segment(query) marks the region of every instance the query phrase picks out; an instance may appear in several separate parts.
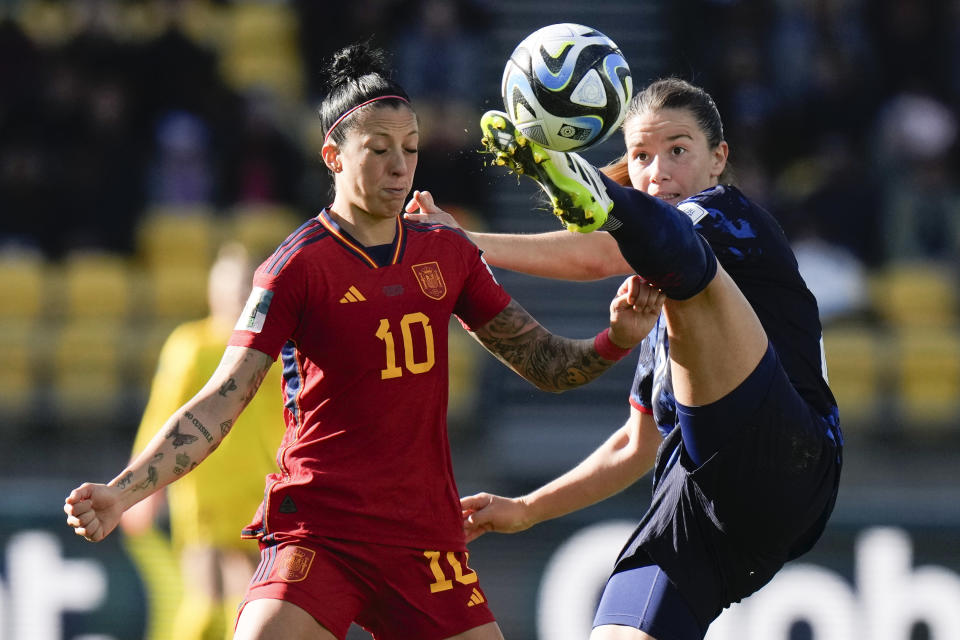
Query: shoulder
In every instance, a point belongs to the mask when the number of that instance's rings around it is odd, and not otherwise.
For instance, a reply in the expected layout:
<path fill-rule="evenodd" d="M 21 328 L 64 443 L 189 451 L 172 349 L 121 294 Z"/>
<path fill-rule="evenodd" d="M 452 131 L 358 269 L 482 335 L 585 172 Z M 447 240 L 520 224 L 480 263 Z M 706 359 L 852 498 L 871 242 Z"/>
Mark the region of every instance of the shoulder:
<path fill-rule="evenodd" d="M 427 234 L 433 237 L 448 239 L 452 239 L 456 238 L 471 245 L 472 243 L 463 231 L 457 228 L 437 223 L 430 223 L 413 221 L 404 218 L 403 223 L 406 229 L 412 234 Z"/>
<path fill-rule="evenodd" d="M 469 251 L 474 252 L 479 250 L 463 231 L 457 228 L 435 223 L 425 223 L 411 221 L 404 219 L 403 223 L 410 239 L 414 241 L 433 242 L 444 244 L 461 251 Z"/>
<path fill-rule="evenodd" d="M 737 188 L 731 185 L 718 184 L 689 197 L 677 206 L 683 210 L 697 206 L 707 208 L 724 209 L 734 207 L 743 208 L 753 206 L 749 199 Z"/>
<path fill-rule="evenodd" d="M 749 198 L 735 186 L 729 185 L 717 185 L 688 198 L 677 205 L 692 221 L 695 225 L 700 223 L 707 224 L 708 215 L 714 224 L 731 224 L 729 223 L 756 225 L 763 227 L 776 223 L 772 214 Z"/>
<path fill-rule="evenodd" d="M 330 235 L 328 230 L 320 222 L 317 218 L 311 218 L 288 236 L 266 260 L 258 267 L 258 273 L 267 277 L 276 277 L 291 265 L 296 263 L 311 247 L 315 247 L 317 243 Z"/>

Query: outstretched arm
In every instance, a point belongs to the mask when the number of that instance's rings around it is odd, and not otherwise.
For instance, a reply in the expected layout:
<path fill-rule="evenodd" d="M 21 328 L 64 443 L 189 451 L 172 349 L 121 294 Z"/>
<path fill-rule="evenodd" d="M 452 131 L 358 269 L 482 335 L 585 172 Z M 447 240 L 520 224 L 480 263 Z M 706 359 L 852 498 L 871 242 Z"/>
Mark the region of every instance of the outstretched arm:
<path fill-rule="evenodd" d="M 191 470 L 217 448 L 235 420 L 253 397 L 272 363 L 271 357 L 257 350 L 232 346 L 227 348 L 219 366 L 205 386 L 189 401 L 171 416 L 142 452 L 116 477 L 107 484 L 85 483 L 72 491 L 65 501 L 64 510 L 67 515 L 67 524 L 89 541 L 101 541 L 115 528 L 124 512 L 133 505 Z"/>
<path fill-rule="evenodd" d="M 512 533 L 522 531 L 540 522 L 559 517 L 586 507 L 618 493 L 648 472 L 652 467 L 662 439 L 651 415 L 639 411 L 631 406 L 631 415 L 627 422 L 589 456 L 568 472 L 529 494 L 518 498 L 507 498 L 486 493 L 461 498 L 466 538 L 468 542 L 487 532 Z"/>
<path fill-rule="evenodd" d="M 602 347 L 604 340 L 608 337 L 614 351 L 630 350 L 648 335 L 659 315 L 664 299 L 662 294 L 641 282 L 636 275 L 624 281 L 610 305 L 610 326 L 608 335 L 585 339 L 572 339 L 554 335 L 541 326 L 520 304 L 513 300 L 496 316 L 473 334 L 485 348 L 517 373 L 542 390 L 560 392 L 588 383 L 610 368 L 625 352 L 611 355 L 610 350 Z"/>
<path fill-rule="evenodd" d="M 426 191 L 415 191 L 412 199 L 406 206 L 406 218 L 417 221 L 442 224 L 460 229 L 484 251 L 485 259 L 492 265 L 509 270 L 542 277 L 575 281 L 589 281 L 634 273 L 622 256 L 615 240 L 606 232 L 579 234 L 561 231 L 534 234 L 480 233 L 462 229 L 453 217 L 436 206 L 430 193 Z"/>

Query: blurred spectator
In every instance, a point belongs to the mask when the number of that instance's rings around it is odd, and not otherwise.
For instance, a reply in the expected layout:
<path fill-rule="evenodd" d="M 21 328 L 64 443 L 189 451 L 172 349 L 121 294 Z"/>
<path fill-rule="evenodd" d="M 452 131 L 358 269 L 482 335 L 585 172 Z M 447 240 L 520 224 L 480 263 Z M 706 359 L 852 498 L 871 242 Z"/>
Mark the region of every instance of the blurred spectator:
<path fill-rule="evenodd" d="M 954 157 L 958 135 L 958 117 L 944 104 L 928 95 L 905 93 L 895 97 L 883 106 L 877 124 L 877 157 L 882 171 L 885 195 L 882 213 L 886 230 L 887 251 L 886 259 L 894 260 L 939 259 L 956 265 L 960 256 L 960 191 Z"/>
<path fill-rule="evenodd" d="M 827 242 L 814 228 L 791 243 L 801 273 L 808 287 L 817 300 L 821 323 L 825 326 L 843 319 L 856 318 L 865 315 L 869 307 L 869 284 L 863 263 L 847 248 Z"/>
<path fill-rule="evenodd" d="M 209 126 L 216 126 L 215 141 L 219 142 L 221 136 L 226 136 L 236 121 L 238 98 L 230 92 L 219 73 L 216 52 L 198 44 L 187 35 L 182 23 L 185 18 L 185 2 L 173 0 L 161 3 L 166 9 L 164 16 L 166 27 L 159 36 L 142 44 L 135 59 L 137 70 L 133 82 L 141 99 L 144 122 L 152 122 L 170 110 L 183 110 L 196 114 L 207 122 Z"/>
<path fill-rule="evenodd" d="M 272 102 L 269 96 L 249 94 L 243 108 L 243 116 L 235 136 L 226 145 L 224 156 L 227 160 L 224 164 L 224 204 L 231 205 L 253 203 L 276 203 L 291 205 L 298 203 L 305 160 L 301 151 L 280 128 L 277 105 Z"/>
<path fill-rule="evenodd" d="M 815 2 L 791 1 L 797 5 L 794 10 L 795 22 L 805 22 L 811 38 L 806 47 L 798 50 L 791 48 L 797 43 L 783 42 L 773 53 L 776 59 L 795 58 L 794 68 L 786 69 L 776 66 L 773 78 L 781 88 L 789 84 L 796 70 L 804 82 L 793 82 L 797 93 L 791 93 L 792 98 L 783 102 L 783 110 L 791 113 L 790 124 L 799 143 L 817 143 L 826 132 L 841 131 L 850 143 L 862 145 L 868 133 L 869 120 L 862 117 L 876 108 L 878 92 L 875 77 L 874 55 L 857 15 L 859 2 L 855 0 L 822 0 Z M 770 137 L 776 138 L 778 132 L 773 130 Z M 802 73 L 795 67 L 806 66 Z M 806 151 L 817 152 L 813 147 Z"/>
<path fill-rule="evenodd" d="M 776 99 L 767 80 L 768 75 L 761 61 L 765 58 L 755 42 L 745 39 L 732 43 L 723 53 L 723 83 L 727 88 L 727 104 L 725 129 L 729 131 L 738 131 L 739 136 L 747 140 L 754 138 L 761 134 L 776 105 Z"/>
<path fill-rule="evenodd" d="M 104 77 L 90 83 L 85 97 L 86 121 L 83 138 L 79 140 L 73 165 L 66 170 L 73 172 L 77 188 L 74 202 L 64 202 L 62 211 L 71 211 L 70 216 L 75 226 L 69 240 L 69 247 L 92 247 L 127 253 L 133 249 L 133 234 L 137 217 L 144 205 L 145 195 L 143 180 L 144 144 L 132 127 L 130 109 L 130 97 L 121 77 Z"/>
<path fill-rule="evenodd" d="M 808 93 L 824 85 L 823 78 L 830 75 L 829 60 L 843 66 L 856 68 L 859 75 L 856 87 L 863 91 L 867 74 L 872 75 L 874 70 L 869 63 L 874 57 L 861 15 L 862 0 L 778 0 L 776 14 L 770 40 L 770 56 L 772 73 L 771 80 L 781 98 L 788 102 L 804 99 Z"/>
<path fill-rule="evenodd" d="M 481 13 L 466 0 L 420 0 L 397 32 L 394 42 L 395 59 L 401 82 L 420 109 L 426 103 L 462 103 L 475 108 L 485 91 L 477 81 L 477 61 L 481 60 L 485 49 L 483 41 L 485 22 Z"/>
<path fill-rule="evenodd" d="M 883 194 L 858 152 L 854 137 L 845 132 L 833 131 L 821 134 L 817 139 L 816 153 L 806 162 L 808 182 L 805 186 L 793 185 L 794 192 L 802 191 L 786 210 L 790 212 L 785 221 L 791 239 L 814 235 L 827 243 L 851 254 L 854 259 L 863 265 L 876 268 L 884 258 L 884 220 L 876 213 L 881 210 Z"/>
<path fill-rule="evenodd" d="M 215 173 L 210 146 L 210 134 L 206 123 L 194 114 L 184 111 L 174 110 L 162 117 L 157 124 L 155 136 L 155 149 L 148 174 L 150 204 L 182 206 L 212 204 L 214 196 Z"/>
<path fill-rule="evenodd" d="M 258 510 L 265 476 L 276 470 L 275 456 L 284 431 L 282 398 L 279 366 L 274 366 L 234 427 L 227 422 L 220 428 L 233 431 L 202 465 L 163 491 L 158 491 L 125 513 L 121 523 L 127 545 L 148 588 L 148 640 L 176 637 L 185 640 L 214 640 L 232 637 L 235 613 L 259 559 L 257 543 L 240 539 L 240 532 Z M 233 327 L 247 299 L 255 263 L 240 244 L 223 245 L 208 277 L 209 317 L 180 325 L 165 342 L 133 449 L 134 456 L 145 447 L 168 415 L 189 400 L 203 385 L 217 367 Z M 158 526 L 159 515 L 169 505 L 170 537 L 167 541 Z M 183 582 L 177 585 L 176 576 L 163 561 L 177 555 Z"/>
<path fill-rule="evenodd" d="M 236 135 L 243 99 L 230 90 L 219 73 L 217 53 L 199 44 L 188 36 L 184 24 L 187 3 L 180 0 L 162 2 L 165 27 L 158 37 L 148 40 L 138 48 L 136 77 L 132 80 L 140 100 L 140 125 L 158 146 L 166 135 L 174 135 L 174 131 L 164 131 L 165 127 L 174 126 L 183 129 L 175 135 L 195 138 L 189 144 L 202 147 L 203 163 L 213 173 L 197 179 L 199 183 L 217 177 L 222 162 L 230 160 L 224 151 L 226 144 Z M 222 195 L 215 181 L 206 187 L 204 201 L 211 203 L 220 202 Z M 161 156 L 171 150 L 154 147 L 153 156 Z M 186 143 L 185 138 L 176 144 Z"/>

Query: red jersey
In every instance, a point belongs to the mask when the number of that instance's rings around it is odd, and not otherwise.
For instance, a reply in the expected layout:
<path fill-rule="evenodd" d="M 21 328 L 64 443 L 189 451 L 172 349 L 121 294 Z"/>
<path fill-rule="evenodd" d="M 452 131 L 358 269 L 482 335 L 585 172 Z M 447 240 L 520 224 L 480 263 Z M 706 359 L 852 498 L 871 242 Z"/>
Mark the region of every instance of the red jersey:
<path fill-rule="evenodd" d="M 448 387 L 447 331 L 452 313 L 469 329 L 479 328 L 504 309 L 510 299 L 491 274 L 478 248 L 459 232 L 445 226 L 414 223 L 398 218 L 394 244 L 368 249 L 348 235 L 324 210 L 293 233 L 256 271 L 252 293 L 229 344 L 252 348 L 282 359 L 286 430 L 278 455 L 280 472 L 268 477 L 264 500 L 245 537 L 271 536 L 279 533 L 331 537 L 395 545 L 456 550 L 464 548 L 459 497 L 452 470 L 446 426 Z"/>

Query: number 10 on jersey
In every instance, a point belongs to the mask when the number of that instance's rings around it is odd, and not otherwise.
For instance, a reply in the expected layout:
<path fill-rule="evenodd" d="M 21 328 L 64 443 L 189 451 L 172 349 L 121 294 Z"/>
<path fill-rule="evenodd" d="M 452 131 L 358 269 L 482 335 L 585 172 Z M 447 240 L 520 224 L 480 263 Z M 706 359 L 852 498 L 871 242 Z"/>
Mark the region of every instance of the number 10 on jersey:
<path fill-rule="evenodd" d="M 381 379 L 390 379 L 402 376 L 404 368 L 413 374 L 419 374 L 427 372 L 434 366 L 435 360 L 434 337 L 429 317 L 421 312 L 404 314 L 399 323 L 399 329 L 402 342 L 400 346 L 402 353 L 403 367 L 398 365 L 397 346 L 393 327 L 388 319 L 381 319 L 375 336 L 385 343 L 385 366 L 381 371 Z M 417 361 L 414 347 L 415 343 L 415 334 L 418 338 L 422 333 L 425 350 L 423 361 Z"/>

